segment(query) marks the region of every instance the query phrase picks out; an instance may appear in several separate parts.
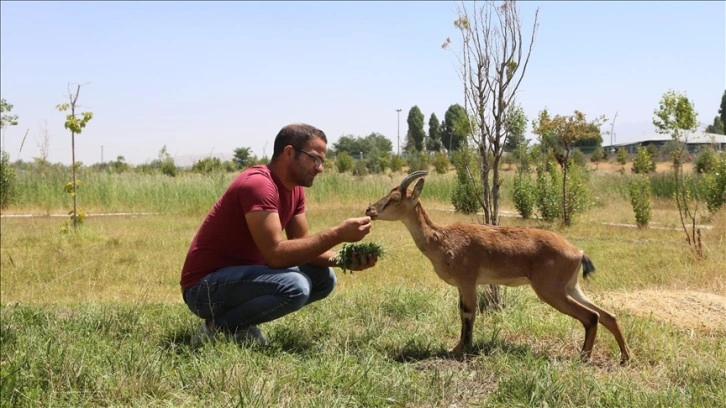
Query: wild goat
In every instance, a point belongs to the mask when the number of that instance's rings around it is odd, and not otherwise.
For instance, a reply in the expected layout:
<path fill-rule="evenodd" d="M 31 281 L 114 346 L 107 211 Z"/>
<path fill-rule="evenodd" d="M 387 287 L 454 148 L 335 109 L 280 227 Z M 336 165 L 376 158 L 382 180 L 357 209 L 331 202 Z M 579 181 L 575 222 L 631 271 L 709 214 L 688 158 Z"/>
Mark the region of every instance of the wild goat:
<path fill-rule="evenodd" d="M 630 358 L 628 347 L 614 315 L 594 304 L 583 294 L 578 284 L 578 272 L 582 264 L 584 278 L 595 270 L 593 263 L 584 252 L 556 233 L 547 230 L 460 223 L 445 226 L 437 225 L 431 220 L 418 199 L 424 184 L 425 171 L 418 171 L 409 175 L 387 195 L 368 208 L 365 213 L 374 220 L 394 221 L 399 220 L 407 227 L 420 251 L 430 260 L 437 275 L 448 284 L 457 287 L 459 294 L 459 306 L 462 325 L 460 340 L 452 352 L 460 352 L 471 347 L 477 297 L 476 288 L 478 284 L 494 284 L 510 286 L 530 285 L 539 298 L 559 311 L 580 321 L 585 327 L 585 338 L 580 357 L 584 361 L 589 361 L 596 336 L 598 322 L 602 324 L 614 335 L 621 352 L 621 364 L 625 364 Z M 408 187 L 413 181 L 420 178 L 411 192 Z"/>

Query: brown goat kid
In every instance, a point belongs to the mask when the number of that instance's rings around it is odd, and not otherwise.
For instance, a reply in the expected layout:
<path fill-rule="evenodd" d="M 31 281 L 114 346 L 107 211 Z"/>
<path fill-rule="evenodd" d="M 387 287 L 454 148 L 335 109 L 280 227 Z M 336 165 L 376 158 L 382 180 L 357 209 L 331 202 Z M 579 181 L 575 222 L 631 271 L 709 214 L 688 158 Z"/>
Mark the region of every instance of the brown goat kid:
<path fill-rule="evenodd" d="M 374 220 L 401 221 L 407 227 L 420 251 L 430 260 L 437 275 L 448 284 L 457 287 L 459 294 L 459 304 L 462 326 L 460 340 L 452 352 L 461 352 L 471 347 L 477 300 L 477 284 L 494 284 L 510 286 L 530 285 L 539 298 L 559 311 L 580 321 L 585 329 L 585 338 L 580 356 L 583 361 L 589 361 L 596 336 L 598 322 L 602 324 L 614 335 L 621 352 L 621 364 L 625 364 L 630 358 L 628 347 L 614 315 L 594 304 L 583 294 L 578 284 L 578 272 L 582 264 L 584 278 L 595 270 L 591 260 L 578 248 L 554 232 L 532 228 L 503 227 L 478 224 L 457 223 L 445 226 L 437 225 L 431 220 L 418 199 L 424 184 L 425 171 L 419 171 L 409 175 L 386 196 L 368 208 L 365 213 Z M 407 187 L 415 180 L 421 178 L 411 191 Z"/>

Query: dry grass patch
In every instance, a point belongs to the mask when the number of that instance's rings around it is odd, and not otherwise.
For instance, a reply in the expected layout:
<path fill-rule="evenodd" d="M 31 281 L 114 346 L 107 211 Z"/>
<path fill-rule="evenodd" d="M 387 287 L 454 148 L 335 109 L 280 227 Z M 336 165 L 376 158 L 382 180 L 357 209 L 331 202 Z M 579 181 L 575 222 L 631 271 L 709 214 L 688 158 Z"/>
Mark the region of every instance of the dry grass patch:
<path fill-rule="evenodd" d="M 726 296 L 690 290 L 642 290 L 623 292 L 613 292 L 603 293 L 597 296 L 602 303 L 615 310 L 627 310 L 635 315 L 669 323 L 678 327 L 694 330 L 708 334 L 726 334 Z"/>

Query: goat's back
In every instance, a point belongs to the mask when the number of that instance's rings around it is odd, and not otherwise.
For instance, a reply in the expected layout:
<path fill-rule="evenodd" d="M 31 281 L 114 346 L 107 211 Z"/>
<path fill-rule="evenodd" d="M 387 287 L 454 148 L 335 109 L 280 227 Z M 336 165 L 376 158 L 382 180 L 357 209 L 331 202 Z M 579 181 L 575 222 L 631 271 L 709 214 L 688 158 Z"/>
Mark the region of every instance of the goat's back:
<path fill-rule="evenodd" d="M 502 269 L 511 268 L 515 269 L 524 268 L 529 269 L 539 263 L 558 262 L 574 262 L 578 264 L 582 257 L 582 251 L 563 237 L 555 232 L 534 228 L 493 226 L 481 224 L 456 223 L 440 228 L 437 232 L 438 244 L 447 257 L 465 267 L 472 267 L 483 264 L 498 265 Z"/>

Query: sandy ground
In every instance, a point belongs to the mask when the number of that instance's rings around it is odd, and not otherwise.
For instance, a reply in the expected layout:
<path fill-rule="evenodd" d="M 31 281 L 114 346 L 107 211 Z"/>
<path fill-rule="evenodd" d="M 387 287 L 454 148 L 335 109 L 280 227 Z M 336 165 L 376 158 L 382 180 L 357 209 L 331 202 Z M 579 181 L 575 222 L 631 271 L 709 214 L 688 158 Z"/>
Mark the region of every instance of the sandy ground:
<path fill-rule="evenodd" d="M 714 294 L 694 291 L 658 290 L 642 290 L 638 291 L 609 293 L 598 296 L 602 301 L 603 307 L 608 308 L 615 312 L 626 310 L 635 315 L 669 323 L 682 328 L 711 333 L 726 333 L 726 297 Z"/>

